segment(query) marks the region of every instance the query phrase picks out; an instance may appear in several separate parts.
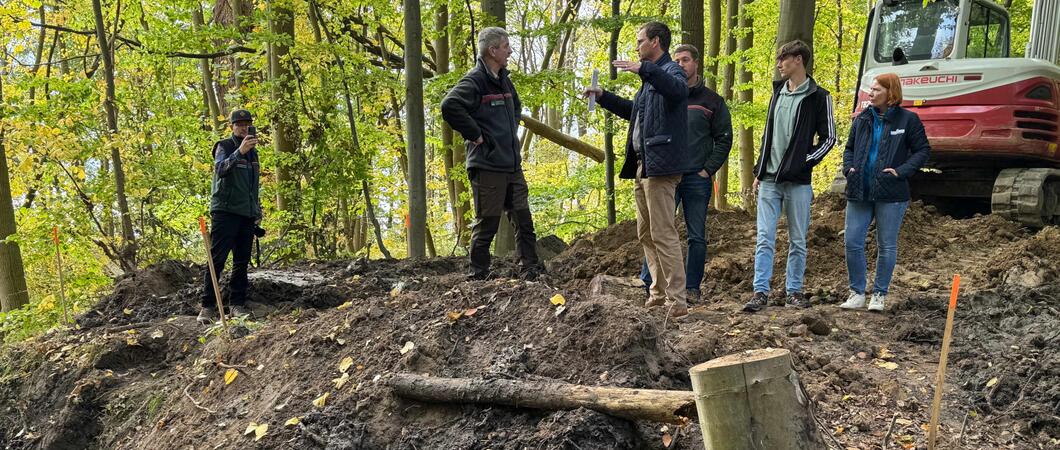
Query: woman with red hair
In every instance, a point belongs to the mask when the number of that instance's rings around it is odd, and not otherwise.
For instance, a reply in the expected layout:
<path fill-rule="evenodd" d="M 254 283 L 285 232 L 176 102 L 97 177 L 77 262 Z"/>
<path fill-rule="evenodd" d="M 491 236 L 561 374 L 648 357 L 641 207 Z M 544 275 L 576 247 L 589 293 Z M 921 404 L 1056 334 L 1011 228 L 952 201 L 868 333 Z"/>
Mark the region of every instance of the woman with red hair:
<path fill-rule="evenodd" d="M 839 307 L 846 309 L 866 308 L 866 295 L 872 294 L 867 306 L 868 311 L 883 311 L 887 294 L 897 257 L 897 243 L 899 231 L 910 199 L 909 177 L 913 176 L 928 160 L 930 148 L 923 125 L 917 114 L 902 107 L 902 88 L 898 76 L 892 72 L 878 75 L 870 87 L 869 97 L 871 105 L 854 119 L 845 148 L 843 160 L 843 172 L 847 179 L 846 188 L 845 248 L 850 292 L 849 299 Z M 872 291 L 866 291 L 867 277 L 865 243 L 869 227 L 872 221 L 876 221 L 876 239 L 878 252 L 874 285 Z"/>

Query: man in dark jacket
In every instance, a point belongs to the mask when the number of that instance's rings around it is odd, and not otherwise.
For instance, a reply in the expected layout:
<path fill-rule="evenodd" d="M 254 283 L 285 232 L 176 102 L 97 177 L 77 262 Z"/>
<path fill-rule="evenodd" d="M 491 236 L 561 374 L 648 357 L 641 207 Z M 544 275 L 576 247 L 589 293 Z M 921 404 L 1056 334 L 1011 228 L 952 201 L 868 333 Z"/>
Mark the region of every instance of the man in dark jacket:
<path fill-rule="evenodd" d="M 687 233 L 687 254 L 685 264 L 686 294 L 689 303 L 699 302 L 701 296 L 700 285 L 702 281 L 706 256 L 706 225 L 707 207 L 711 198 L 713 177 L 726 161 L 731 149 L 733 136 L 730 113 L 724 100 L 718 93 L 706 86 L 698 73 L 699 50 L 690 44 L 682 44 L 674 48 L 674 59 L 684 71 L 689 89 L 688 106 L 688 144 L 690 167 L 683 175 L 677 189 L 677 204 L 682 205 Z M 642 265 L 641 278 L 648 287 L 652 281 L 646 260 Z"/>
<path fill-rule="evenodd" d="M 232 134 L 229 138 L 216 142 L 213 147 L 214 169 L 210 206 L 211 220 L 211 256 L 219 280 L 230 251 L 232 255 L 233 264 L 230 282 L 229 314 L 234 317 L 248 314 L 245 306 L 248 283 L 247 274 L 254 234 L 262 216 L 259 194 L 260 168 L 256 146 L 258 140 L 256 135 L 247 135 L 253 121 L 249 111 L 237 108 L 230 116 Z M 206 326 L 219 318 L 211 277 L 208 267 L 204 274 L 202 302 L 198 321 Z"/>
<path fill-rule="evenodd" d="M 506 212 L 514 227 L 520 263 L 520 277 L 529 280 L 535 280 L 542 271 L 536 252 L 536 236 L 528 201 L 528 188 L 521 165 L 520 146 L 517 131 L 521 115 L 521 103 L 506 68 L 508 59 L 512 52 L 506 31 L 495 26 L 481 30 L 478 40 L 479 56 L 476 67 L 467 73 L 447 95 L 441 105 L 443 119 L 467 141 L 466 163 L 475 206 L 476 220 L 473 227 L 470 255 L 470 279 L 490 279 L 490 245 L 499 227 L 502 212 Z"/>
<path fill-rule="evenodd" d="M 767 305 L 772 273 L 777 225 L 782 211 L 786 214 L 789 234 L 789 246 L 786 275 L 786 307 L 810 307 L 809 301 L 802 292 L 806 260 L 806 236 L 810 219 L 810 207 L 813 196 L 811 184 L 812 168 L 823 160 L 835 143 L 835 125 L 832 110 L 832 100 L 828 91 L 818 85 L 806 72 L 812 58 L 811 49 L 803 42 L 796 40 L 783 45 L 778 51 L 777 67 L 782 79 L 774 83 L 774 90 L 769 106 L 759 159 L 755 168 L 754 189 L 758 194 L 757 213 L 757 239 L 755 257 L 754 294 L 743 310 L 756 313 Z"/>
<path fill-rule="evenodd" d="M 635 194 L 637 206 L 638 237 L 644 249 L 652 281 L 647 307 L 670 304 L 670 314 L 677 317 L 687 314 L 683 259 L 674 219 L 676 187 L 689 167 L 687 144 L 687 106 L 688 90 L 685 73 L 668 53 L 671 37 L 670 28 L 659 22 L 648 22 L 637 32 L 637 49 L 640 62 L 612 61 L 615 68 L 640 75 L 642 85 L 632 101 L 598 88 L 585 89 L 585 95 L 596 95 L 600 106 L 630 122 L 627 138 L 625 160 L 619 178 L 636 180 Z"/>

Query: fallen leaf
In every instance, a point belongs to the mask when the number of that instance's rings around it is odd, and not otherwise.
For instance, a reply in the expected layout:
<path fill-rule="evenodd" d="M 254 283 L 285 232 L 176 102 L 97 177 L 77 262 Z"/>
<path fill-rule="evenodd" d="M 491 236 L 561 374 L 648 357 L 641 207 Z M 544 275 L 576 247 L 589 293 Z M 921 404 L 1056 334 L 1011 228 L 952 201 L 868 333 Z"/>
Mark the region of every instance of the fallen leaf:
<path fill-rule="evenodd" d="M 842 434 L 845 430 L 845 428 L 841 426 L 838 426 L 833 433 L 834 436 L 838 436 Z"/>
<path fill-rule="evenodd" d="M 156 330 L 152 332 L 149 336 L 154 339 L 160 339 L 164 337 L 164 332 L 161 330 Z"/>
<path fill-rule="evenodd" d="M 455 322 L 461 318 L 464 314 L 462 311 L 451 311 L 447 313 L 447 317 L 450 321 Z"/>
<path fill-rule="evenodd" d="M 560 306 L 565 304 L 566 300 L 562 294 L 558 293 L 551 297 L 550 302 L 554 305 Z"/>
<path fill-rule="evenodd" d="M 670 434 L 665 432 L 662 436 L 662 440 L 664 447 L 668 447 L 667 448 L 671 445 L 673 440 Z"/>
<path fill-rule="evenodd" d="M 336 307 L 337 310 L 341 310 L 349 308 L 353 306 L 353 305 L 352 301 L 348 301 Z"/>
<path fill-rule="evenodd" d="M 845 394 L 841 399 L 841 401 L 847 401 L 855 397 L 849 394 Z"/>
<path fill-rule="evenodd" d="M 330 393 L 331 392 L 329 392 L 322 395 L 316 399 L 312 401 L 312 403 L 315 407 L 319 408 L 323 408 L 325 406 L 327 398 L 329 397 Z"/>
<path fill-rule="evenodd" d="M 269 426 L 266 422 L 266 424 L 259 424 L 254 430 L 255 437 L 254 440 L 255 442 L 258 441 L 264 437 L 268 430 Z"/>
<path fill-rule="evenodd" d="M 399 350 L 402 355 L 406 354 L 415 348 L 415 344 L 413 342 L 409 341 L 404 344 L 404 346 Z"/>
<path fill-rule="evenodd" d="M 347 372 L 352 365 L 353 361 L 352 357 L 348 356 L 341 360 L 339 367 L 339 371 L 343 373 Z"/>
<path fill-rule="evenodd" d="M 898 364 L 893 362 L 885 361 L 881 360 L 877 360 L 875 363 L 877 367 L 883 368 L 889 370 L 895 370 L 898 368 Z"/>
<path fill-rule="evenodd" d="M 900 418 L 899 418 L 894 421 L 898 424 L 905 426 L 912 425 L 913 421 L 908 419 Z"/>
<path fill-rule="evenodd" d="M 224 375 L 225 386 L 231 384 L 237 377 L 239 373 L 236 369 L 232 368 L 228 368 Z"/>
<path fill-rule="evenodd" d="M 394 286 L 390 292 L 390 296 L 392 297 L 396 297 L 401 294 L 406 286 L 406 282 L 399 282 Z"/>
<path fill-rule="evenodd" d="M 127 345 L 130 346 L 136 346 L 140 345 L 138 341 L 135 337 L 128 337 L 126 340 Z"/>
<path fill-rule="evenodd" d="M 474 315 L 477 313 L 479 308 L 469 308 L 463 312 L 463 315 L 469 317 Z"/>
<path fill-rule="evenodd" d="M 561 315 L 566 309 L 566 307 L 564 306 L 560 306 L 556 308 L 554 315 L 557 316 Z"/>
<path fill-rule="evenodd" d="M 284 423 L 284 426 L 287 427 L 294 426 L 300 424 L 300 418 L 298 417 L 293 417 Z"/>
<path fill-rule="evenodd" d="M 986 387 L 991 387 L 995 385 L 999 382 L 999 378 L 995 377 L 991 379 L 986 383 Z"/>
<path fill-rule="evenodd" d="M 890 351 L 885 347 L 880 347 L 878 351 L 876 356 L 880 359 L 889 360 L 895 357 L 895 354 Z"/>
<path fill-rule="evenodd" d="M 349 374 L 344 372 L 341 377 L 333 379 L 332 382 L 336 385 L 336 389 L 340 389 L 348 382 L 350 378 Z"/>
<path fill-rule="evenodd" d="M 256 430 L 258 424 L 254 422 L 250 422 L 245 430 L 243 434 L 248 435 Z"/>
<path fill-rule="evenodd" d="M 124 308 L 126 309 L 123 309 L 123 314 L 126 315 L 131 315 L 133 312 L 133 310 L 128 308 Z"/>

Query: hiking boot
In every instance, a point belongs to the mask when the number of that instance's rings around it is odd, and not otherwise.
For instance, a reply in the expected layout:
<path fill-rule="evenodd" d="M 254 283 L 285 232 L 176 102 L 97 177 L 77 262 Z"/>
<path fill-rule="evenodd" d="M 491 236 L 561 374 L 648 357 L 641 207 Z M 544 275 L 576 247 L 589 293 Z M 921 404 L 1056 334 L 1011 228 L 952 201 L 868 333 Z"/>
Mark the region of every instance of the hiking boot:
<path fill-rule="evenodd" d="M 649 298 L 644 305 L 647 308 L 662 306 L 666 306 L 666 302 L 664 298 L 654 298 L 656 299 Z"/>
<path fill-rule="evenodd" d="M 843 309 L 861 309 L 865 307 L 866 303 L 866 298 L 864 294 L 858 294 L 851 290 L 848 299 L 843 303 L 839 307 Z"/>
<path fill-rule="evenodd" d="M 204 326 L 209 326 L 215 323 L 219 318 L 216 310 L 212 308 L 201 307 L 198 315 L 196 320 L 200 324 Z"/>
<path fill-rule="evenodd" d="M 887 296 L 877 293 L 872 295 L 867 311 L 880 312 L 884 311 L 885 307 L 885 297 Z"/>
<path fill-rule="evenodd" d="M 536 281 L 542 276 L 546 274 L 546 271 L 541 267 L 531 267 L 520 271 L 519 277 L 526 281 Z"/>
<path fill-rule="evenodd" d="M 230 308 L 230 316 L 233 318 L 241 317 L 242 316 L 246 316 L 247 320 L 251 318 L 250 312 L 242 305 L 232 305 Z"/>
<path fill-rule="evenodd" d="M 495 274 L 491 271 L 487 271 L 479 272 L 472 273 L 467 276 L 467 280 L 472 281 L 480 281 L 491 280 L 496 278 Z"/>
<path fill-rule="evenodd" d="M 702 300 L 702 295 L 700 289 L 686 289 L 686 299 L 689 304 L 700 304 Z"/>
<path fill-rule="evenodd" d="M 688 313 L 688 308 L 685 302 L 671 302 L 667 304 L 669 308 L 668 313 L 669 317 L 676 318 L 686 316 Z"/>
<path fill-rule="evenodd" d="M 796 292 L 788 295 L 785 301 L 785 307 L 800 308 L 807 308 L 811 307 L 810 299 L 800 292 Z"/>
<path fill-rule="evenodd" d="M 743 310 L 745 312 L 754 313 L 762 310 L 768 305 L 769 301 L 768 295 L 764 292 L 755 292 L 750 300 L 744 305 Z"/>

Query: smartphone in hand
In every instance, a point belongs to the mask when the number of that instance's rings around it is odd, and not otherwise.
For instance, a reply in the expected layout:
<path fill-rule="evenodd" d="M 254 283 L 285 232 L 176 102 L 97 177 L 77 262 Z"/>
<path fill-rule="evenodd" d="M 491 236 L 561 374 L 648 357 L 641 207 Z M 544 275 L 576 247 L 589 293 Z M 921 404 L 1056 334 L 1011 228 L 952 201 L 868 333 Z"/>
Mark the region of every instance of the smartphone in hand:
<path fill-rule="evenodd" d="M 252 125 L 248 128 L 248 136 L 255 136 L 256 138 L 256 127 Z"/>

